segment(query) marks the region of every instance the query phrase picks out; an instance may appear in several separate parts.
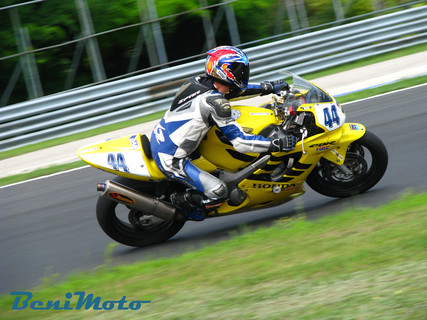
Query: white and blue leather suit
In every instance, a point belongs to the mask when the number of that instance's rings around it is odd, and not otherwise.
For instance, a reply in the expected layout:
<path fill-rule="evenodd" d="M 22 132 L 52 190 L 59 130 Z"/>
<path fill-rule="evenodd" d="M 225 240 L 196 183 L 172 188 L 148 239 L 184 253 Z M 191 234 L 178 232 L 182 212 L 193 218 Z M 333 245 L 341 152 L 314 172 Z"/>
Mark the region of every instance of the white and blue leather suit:
<path fill-rule="evenodd" d="M 236 150 L 242 153 L 252 152 L 256 153 L 267 152 L 271 145 L 271 140 L 261 136 L 246 134 L 238 123 L 231 118 L 230 102 L 224 95 L 217 91 L 211 79 L 205 75 L 191 78 L 185 82 L 177 93 L 171 106 L 159 123 L 155 126 L 151 138 L 151 148 L 154 159 L 159 168 L 169 177 L 180 181 L 190 187 L 205 194 L 207 198 L 214 200 L 223 198 L 227 196 L 227 187 L 224 182 L 194 165 L 189 157 L 198 147 L 203 138 L 212 126 L 216 125 L 228 139 Z M 249 84 L 246 94 L 261 93 L 261 86 L 256 84 Z"/>

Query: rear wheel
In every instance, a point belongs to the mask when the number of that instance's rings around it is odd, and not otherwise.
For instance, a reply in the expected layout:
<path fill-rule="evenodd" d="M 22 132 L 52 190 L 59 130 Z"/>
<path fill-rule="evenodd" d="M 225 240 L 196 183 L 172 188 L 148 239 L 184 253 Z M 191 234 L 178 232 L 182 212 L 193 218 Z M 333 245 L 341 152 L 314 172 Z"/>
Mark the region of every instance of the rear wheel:
<path fill-rule="evenodd" d="M 150 215 L 146 215 L 142 212 L 134 209 L 130 209 L 125 206 L 114 201 L 100 196 L 97 203 L 96 211 L 98 223 L 106 234 L 116 241 L 125 245 L 139 247 L 145 246 L 166 241 L 178 232 L 184 225 L 186 221 L 174 220 L 166 220 Z M 153 192 L 155 189 L 151 183 L 143 182 L 117 177 L 114 181 L 144 193 L 154 195 Z"/>
<path fill-rule="evenodd" d="M 310 174 L 306 182 L 312 189 L 321 194 L 332 197 L 346 197 L 367 191 L 379 182 L 386 170 L 388 162 L 388 156 L 387 151 L 382 141 L 375 135 L 367 130 L 364 136 L 350 144 L 347 150 L 346 157 L 344 164 L 350 171 L 350 175 L 345 174 L 333 163 L 325 159 L 321 159 L 315 168 Z"/>

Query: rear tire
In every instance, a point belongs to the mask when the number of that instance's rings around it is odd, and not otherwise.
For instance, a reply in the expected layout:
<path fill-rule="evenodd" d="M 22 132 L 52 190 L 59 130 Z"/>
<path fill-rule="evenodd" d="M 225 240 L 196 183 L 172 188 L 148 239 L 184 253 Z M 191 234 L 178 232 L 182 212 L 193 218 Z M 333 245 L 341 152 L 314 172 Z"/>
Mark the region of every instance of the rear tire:
<path fill-rule="evenodd" d="M 330 161 L 322 159 L 310 174 L 307 180 L 307 184 L 315 191 L 326 196 L 335 197 L 346 197 L 365 192 L 378 183 L 385 173 L 388 163 L 388 156 L 387 151 L 382 141 L 375 135 L 368 131 L 361 138 L 351 143 L 348 148 L 344 165 L 352 171 L 352 177 L 345 177 L 343 173 Z"/>
<path fill-rule="evenodd" d="M 96 212 L 98 223 L 106 234 L 114 240 L 125 245 L 137 247 L 142 247 L 166 241 L 178 232 L 185 224 L 185 220 L 165 220 L 152 216 L 146 216 L 141 212 L 135 210 L 131 210 L 125 206 L 107 198 L 100 196 L 97 202 Z M 116 177 L 114 181 L 144 193 L 153 195 L 153 189 L 156 190 L 152 183 L 137 181 L 120 177 Z"/>

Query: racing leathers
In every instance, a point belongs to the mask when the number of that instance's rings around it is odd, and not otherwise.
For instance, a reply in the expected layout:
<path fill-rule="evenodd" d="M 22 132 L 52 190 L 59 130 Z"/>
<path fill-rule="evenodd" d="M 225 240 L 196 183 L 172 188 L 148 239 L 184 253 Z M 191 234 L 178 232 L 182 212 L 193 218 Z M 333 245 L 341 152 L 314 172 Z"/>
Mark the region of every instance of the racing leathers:
<path fill-rule="evenodd" d="M 216 89 L 211 79 L 206 76 L 195 76 L 185 82 L 177 93 L 170 108 L 153 130 L 151 138 L 151 148 L 154 160 L 163 173 L 170 178 L 178 180 L 194 190 L 201 192 L 210 200 L 218 200 L 226 197 L 228 193 L 226 184 L 219 179 L 194 165 L 189 157 L 198 147 L 201 141 L 214 124 L 219 128 L 232 144 L 237 151 L 243 153 L 261 153 L 270 151 L 273 143 L 268 139 L 262 136 L 246 134 L 238 123 L 232 119 L 230 104 L 227 98 L 233 97 L 228 94 L 225 96 Z M 262 85 L 250 84 L 245 95 L 260 93 L 268 93 L 262 89 Z"/>

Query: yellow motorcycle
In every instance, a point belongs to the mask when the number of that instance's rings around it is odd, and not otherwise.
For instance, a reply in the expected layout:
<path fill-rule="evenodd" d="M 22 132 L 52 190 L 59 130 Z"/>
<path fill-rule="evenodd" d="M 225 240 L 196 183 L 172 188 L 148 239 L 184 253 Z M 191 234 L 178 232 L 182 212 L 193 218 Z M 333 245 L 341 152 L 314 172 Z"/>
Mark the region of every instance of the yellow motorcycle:
<path fill-rule="evenodd" d="M 272 101 L 259 107 L 232 105 L 232 117 L 249 133 L 270 137 L 290 133 L 298 137 L 298 142 L 293 152 L 275 152 L 271 154 L 238 153 L 217 127 L 213 127 L 204 138 L 197 151 L 192 154 L 193 163 L 202 169 L 218 177 L 227 184 L 229 192 L 227 199 L 223 203 L 206 210 L 199 220 L 279 205 L 305 193 L 304 182 L 318 193 L 333 197 L 346 197 L 361 193 L 373 187 L 384 175 L 388 162 L 387 150 L 381 140 L 359 123 L 345 123 L 346 115 L 336 100 L 320 88 L 296 75 L 289 73 L 292 77 L 290 90 L 274 96 Z M 185 185 L 167 178 L 156 165 L 152 157 L 149 139 L 146 135 L 134 134 L 85 146 L 76 151 L 80 158 L 93 167 L 116 174 L 117 178 L 98 184 L 97 188 L 101 193 L 96 206 L 97 219 L 104 232 L 116 241 L 126 245 L 139 247 L 165 241 L 177 233 L 192 216 L 172 204 L 169 196 L 174 192 L 187 190 Z"/>

